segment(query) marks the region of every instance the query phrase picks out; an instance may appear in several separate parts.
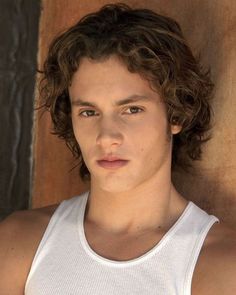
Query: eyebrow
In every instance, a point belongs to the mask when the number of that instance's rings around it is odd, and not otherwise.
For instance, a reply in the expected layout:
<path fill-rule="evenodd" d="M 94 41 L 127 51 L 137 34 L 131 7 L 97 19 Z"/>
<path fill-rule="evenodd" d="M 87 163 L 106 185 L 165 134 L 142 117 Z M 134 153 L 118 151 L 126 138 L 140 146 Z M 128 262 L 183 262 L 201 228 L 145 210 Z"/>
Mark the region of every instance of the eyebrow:
<path fill-rule="evenodd" d="M 153 100 L 149 97 L 142 95 L 138 95 L 134 94 L 126 98 L 115 102 L 115 106 L 120 106 L 140 101 L 149 101 Z M 72 99 L 72 105 L 79 106 L 85 106 L 96 107 L 96 104 L 86 101 L 84 101 L 79 98 L 77 98 L 74 102 Z"/>

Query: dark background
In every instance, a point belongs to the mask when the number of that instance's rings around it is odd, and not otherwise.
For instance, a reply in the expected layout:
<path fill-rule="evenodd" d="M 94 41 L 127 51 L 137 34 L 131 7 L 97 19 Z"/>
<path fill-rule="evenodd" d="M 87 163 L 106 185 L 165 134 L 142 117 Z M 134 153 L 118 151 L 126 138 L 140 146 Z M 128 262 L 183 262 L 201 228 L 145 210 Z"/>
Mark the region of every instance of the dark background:
<path fill-rule="evenodd" d="M 34 95 L 38 42 L 38 33 L 40 10 L 40 0 L 1 0 L 0 5 L 0 113 L 0 198 L 0 219 L 16 209 L 25 209 L 29 207 L 31 191 L 32 157 L 32 140 Z"/>

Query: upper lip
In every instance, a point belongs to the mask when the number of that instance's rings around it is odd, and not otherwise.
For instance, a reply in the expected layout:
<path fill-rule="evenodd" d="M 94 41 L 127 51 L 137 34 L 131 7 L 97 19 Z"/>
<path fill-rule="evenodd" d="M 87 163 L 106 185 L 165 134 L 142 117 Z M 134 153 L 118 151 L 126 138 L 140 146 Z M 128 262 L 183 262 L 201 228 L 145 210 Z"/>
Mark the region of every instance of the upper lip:
<path fill-rule="evenodd" d="M 102 158 L 97 161 L 111 161 L 122 160 L 126 160 L 121 158 L 120 158 L 116 156 L 106 156 Z"/>

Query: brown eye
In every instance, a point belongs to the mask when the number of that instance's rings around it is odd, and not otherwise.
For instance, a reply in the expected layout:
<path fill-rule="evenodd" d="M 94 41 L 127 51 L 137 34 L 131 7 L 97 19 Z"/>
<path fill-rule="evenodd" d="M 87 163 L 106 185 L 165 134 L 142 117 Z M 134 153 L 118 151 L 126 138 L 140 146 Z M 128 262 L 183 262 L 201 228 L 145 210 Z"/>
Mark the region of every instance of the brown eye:
<path fill-rule="evenodd" d="M 90 117 L 94 116 L 95 111 L 93 110 L 85 110 L 79 113 L 79 115 L 83 117 Z M 86 114 L 88 115 L 84 115 L 84 113 Z"/>
<path fill-rule="evenodd" d="M 134 106 L 128 108 L 130 111 L 129 115 L 130 114 L 136 114 L 143 111 L 141 108 Z"/>

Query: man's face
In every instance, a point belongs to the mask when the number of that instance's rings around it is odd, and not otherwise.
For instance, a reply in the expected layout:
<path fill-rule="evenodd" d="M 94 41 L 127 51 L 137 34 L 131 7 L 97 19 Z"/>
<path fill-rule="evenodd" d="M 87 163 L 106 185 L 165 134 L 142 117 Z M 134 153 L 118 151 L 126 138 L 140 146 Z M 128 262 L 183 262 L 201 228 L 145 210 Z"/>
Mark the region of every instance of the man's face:
<path fill-rule="evenodd" d="M 93 61 L 86 58 L 82 58 L 79 68 L 73 77 L 69 90 L 72 106 L 72 122 L 75 136 L 79 145 L 86 165 L 91 175 L 91 185 L 97 185 L 103 190 L 113 192 L 120 192 L 133 189 L 150 179 L 159 175 L 163 169 L 170 169 L 171 157 L 171 133 L 176 133 L 179 131 L 178 127 L 168 125 L 165 105 L 158 94 L 151 89 L 148 82 L 140 77 L 138 73 L 130 73 L 122 62 L 117 57 L 113 56 L 103 62 Z M 101 167 L 97 161 L 106 156 L 112 155 L 122 159 L 128 160 L 124 166 L 114 167 Z M 126 104 L 119 104 L 120 101 L 126 99 L 137 100 Z M 88 102 L 94 106 L 87 105 L 83 102 Z"/>

